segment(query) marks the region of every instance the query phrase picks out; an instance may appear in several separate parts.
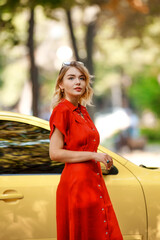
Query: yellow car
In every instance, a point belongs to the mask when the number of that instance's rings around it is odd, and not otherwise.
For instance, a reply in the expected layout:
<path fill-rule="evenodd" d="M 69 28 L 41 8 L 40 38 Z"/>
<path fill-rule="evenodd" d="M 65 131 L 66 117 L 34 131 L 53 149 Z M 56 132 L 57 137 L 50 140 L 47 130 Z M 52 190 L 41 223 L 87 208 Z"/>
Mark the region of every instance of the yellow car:
<path fill-rule="evenodd" d="M 49 139 L 49 122 L 35 117 L 6 112 L 0 112 L 0 240 L 56 240 L 56 220 L 55 211 L 56 207 L 55 203 L 56 189 L 60 178 L 60 174 L 63 168 L 63 164 L 56 162 L 50 160 L 48 151 Z M 108 153 L 114 158 L 114 168 L 108 172 L 104 171 L 104 179 L 106 184 L 117 216 L 124 239 L 125 240 L 160 240 L 160 169 L 156 168 L 147 168 L 143 166 L 137 166 L 120 156 L 100 146 L 98 151 Z"/>

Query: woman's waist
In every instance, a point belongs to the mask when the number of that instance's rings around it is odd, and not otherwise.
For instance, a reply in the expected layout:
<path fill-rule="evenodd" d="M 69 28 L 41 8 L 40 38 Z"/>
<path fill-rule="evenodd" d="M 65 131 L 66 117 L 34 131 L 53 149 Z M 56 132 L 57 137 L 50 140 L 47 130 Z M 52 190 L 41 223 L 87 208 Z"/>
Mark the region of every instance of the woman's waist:
<path fill-rule="evenodd" d="M 101 168 L 99 162 L 97 163 L 89 161 L 90 162 L 80 163 L 66 163 L 63 171 L 61 176 L 60 185 L 61 186 L 71 189 L 72 189 L 73 186 L 78 188 L 78 187 L 82 188 L 84 186 L 92 187 L 100 185 L 103 185 L 103 180 Z"/>
<path fill-rule="evenodd" d="M 99 162 L 95 162 L 95 160 L 91 160 L 89 161 L 77 163 L 65 163 L 65 168 L 64 166 L 63 174 L 69 174 L 69 176 L 75 175 L 75 174 L 79 175 L 78 174 L 82 176 L 83 175 L 89 176 L 87 175 L 90 174 L 101 174 L 101 169 L 100 164 Z"/>
<path fill-rule="evenodd" d="M 65 168 L 71 168 L 75 169 L 73 168 L 78 169 L 76 168 L 80 169 L 83 168 L 81 169 L 89 168 L 94 169 L 98 167 L 100 167 L 100 163 L 94 160 L 90 160 L 88 161 L 80 162 L 66 163 L 65 164 Z"/>

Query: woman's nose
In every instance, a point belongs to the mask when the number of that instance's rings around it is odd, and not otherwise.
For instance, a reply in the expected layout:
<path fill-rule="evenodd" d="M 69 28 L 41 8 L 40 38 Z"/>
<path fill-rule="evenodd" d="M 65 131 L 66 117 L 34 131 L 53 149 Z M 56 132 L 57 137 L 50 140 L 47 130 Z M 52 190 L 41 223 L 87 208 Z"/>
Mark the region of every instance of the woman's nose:
<path fill-rule="evenodd" d="M 80 80 L 77 76 L 76 80 L 76 84 L 80 84 Z"/>

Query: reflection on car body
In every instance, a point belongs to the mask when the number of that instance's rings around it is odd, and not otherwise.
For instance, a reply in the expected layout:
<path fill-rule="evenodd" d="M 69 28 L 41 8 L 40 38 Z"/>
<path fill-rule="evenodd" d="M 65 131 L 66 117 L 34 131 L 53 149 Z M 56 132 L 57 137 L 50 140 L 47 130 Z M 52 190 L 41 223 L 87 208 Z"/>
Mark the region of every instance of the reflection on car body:
<path fill-rule="evenodd" d="M 64 164 L 50 160 L 48 151 L 49 145 L 49 126 L 48 122 L 34 117 L 22 115 L 14 113 L 4 112 L 0 112 L 0 213 L 0 240 L 25 240 L 30 239 L 35 240 L 39 239 L 43 240 L 56 239 L 56 218 L 55 209 L 56 189 L 60 178 L 60 174 L 63 169 Z M 156 240 L 160 239 L 160 170 L 156 168 L 151 168 L 139 167 L 120 156 L 100 146 L 98 151 L 108 153 L 114 158 L 114 168 L 109 172 L 105 170 L 103 166 L 104 179 L 106 184 L 125 240 Z"/>

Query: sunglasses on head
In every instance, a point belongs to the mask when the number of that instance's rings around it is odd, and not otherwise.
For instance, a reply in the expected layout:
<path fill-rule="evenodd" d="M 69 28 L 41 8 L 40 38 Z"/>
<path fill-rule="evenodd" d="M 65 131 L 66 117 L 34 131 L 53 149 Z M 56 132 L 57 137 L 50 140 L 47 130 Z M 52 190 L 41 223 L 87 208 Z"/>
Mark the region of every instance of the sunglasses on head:
<path fill-rule="evenodd" d="M 62 67 L 65 66 L 70 66 L 75 62 L 79 64 L 84 66 L 84 63 L 79 61 L 66 61 L 68 62 L 64 62 L 62 63 Z"/>

